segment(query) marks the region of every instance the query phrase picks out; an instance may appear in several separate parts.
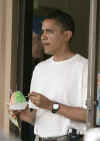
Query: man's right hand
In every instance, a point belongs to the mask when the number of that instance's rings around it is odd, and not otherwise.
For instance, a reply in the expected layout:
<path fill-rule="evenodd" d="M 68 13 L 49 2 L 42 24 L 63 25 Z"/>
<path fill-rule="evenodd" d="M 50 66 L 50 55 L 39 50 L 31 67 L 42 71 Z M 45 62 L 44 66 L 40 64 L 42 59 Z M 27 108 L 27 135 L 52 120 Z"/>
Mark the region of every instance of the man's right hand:
<path fill-rule="evenodd" d="M 21 120 L 22 120 L 31 124 L 33 124 L 33 121 L 35 121 L 36 110 L 33 110 L 32 113 L 28 107 L 24 110 L 9 110 L 9 114 L 12 116 L 16 116 L 17 117 Z"/>

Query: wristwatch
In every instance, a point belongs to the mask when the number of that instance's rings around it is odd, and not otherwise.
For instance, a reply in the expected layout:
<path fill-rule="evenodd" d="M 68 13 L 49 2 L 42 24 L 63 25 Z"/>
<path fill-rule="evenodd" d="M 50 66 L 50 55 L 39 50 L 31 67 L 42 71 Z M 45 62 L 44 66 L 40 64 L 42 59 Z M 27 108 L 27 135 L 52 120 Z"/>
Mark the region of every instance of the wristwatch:
<path fill-rule="evenodd" d="M 52 106 L 52 113 L 56 113 L 59 109 L 60 108 L 60 104 L 56 103 L 55 102 Z"/>

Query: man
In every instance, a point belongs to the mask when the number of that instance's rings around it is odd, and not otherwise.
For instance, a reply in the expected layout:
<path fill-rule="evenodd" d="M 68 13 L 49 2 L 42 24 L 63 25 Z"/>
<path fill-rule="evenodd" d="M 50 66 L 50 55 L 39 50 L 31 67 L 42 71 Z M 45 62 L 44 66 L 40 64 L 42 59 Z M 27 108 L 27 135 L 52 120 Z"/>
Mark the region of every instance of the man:
<path fill-rule="evenodd" d="M 52 13 L 46 17 L 46 18 L 42 23 L 42 30 L 41 39 L 45 53 L 54 55 L 50 58 L 38 64 L 33 72 L 29 97 L 32 103 L 39 107 L 38 110 L 33 110 L 33 112 L 27 111 L 20 112 L 20 118 L 28 122 L 32 123 L 33 119 L 32 119 L 34 116 L 35 120 L 35 124 L 34 122 L 35 129 L 35 133 L 39 139 L 39 141 L 63 141 L 67 140 L 67 136 L 65 136 L 69 129 L 69 128 L 73 128 L 79 130 L 80 134 L 84 134 L 86 127 L 85 123 L 86 119 L 86 112 L 87 112 L 86 108 L 87 90 L 87 70 L 88 66 L 87 59 L 78 54 L 73 53 L 70 48 L 70 45 L 75 29 L 73 20 L 71 16 L 65 13 L 58 10 L 57 10 Z M 36 113 L 36 118 L 35 116 Z"/>

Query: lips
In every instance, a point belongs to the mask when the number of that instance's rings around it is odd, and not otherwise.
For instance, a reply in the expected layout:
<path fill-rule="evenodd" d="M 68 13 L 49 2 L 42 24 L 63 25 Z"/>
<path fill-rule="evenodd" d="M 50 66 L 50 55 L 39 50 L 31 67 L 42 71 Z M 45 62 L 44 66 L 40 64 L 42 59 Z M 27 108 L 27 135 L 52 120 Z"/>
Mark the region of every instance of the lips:
<path fill-rule="evenodd" d="M 43 43 L 43 46 L 49 46 L 51 44 L 49 43 Z"/>
<path fill-rule="evenodd" d="M 43 43 L 44 52 L 47 53 L 51 50 L 51 48 L 50 43 Z"/>

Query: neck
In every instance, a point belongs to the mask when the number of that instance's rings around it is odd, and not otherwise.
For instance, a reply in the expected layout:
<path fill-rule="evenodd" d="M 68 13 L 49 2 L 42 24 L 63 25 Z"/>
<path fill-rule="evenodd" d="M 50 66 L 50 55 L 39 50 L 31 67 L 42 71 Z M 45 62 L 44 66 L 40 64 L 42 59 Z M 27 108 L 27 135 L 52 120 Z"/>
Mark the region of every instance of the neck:
<path fill-rule="evenodd" d="M 60 53 L 54 55 L 54 61 L 63 61 L 72 57 L 76 54 L 69 50 L 64 50 L 61 52 L 60 50 Z"/>

